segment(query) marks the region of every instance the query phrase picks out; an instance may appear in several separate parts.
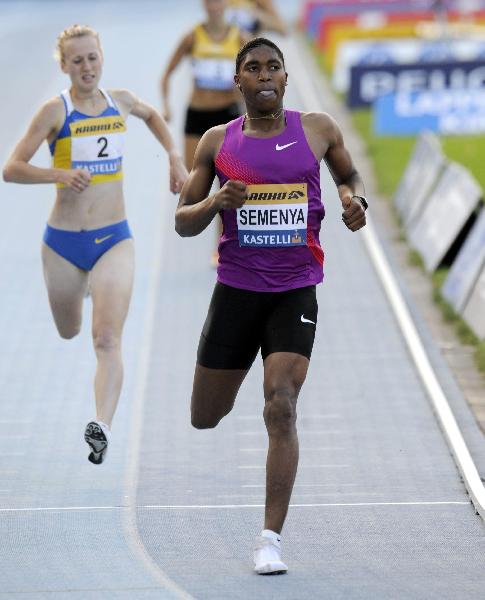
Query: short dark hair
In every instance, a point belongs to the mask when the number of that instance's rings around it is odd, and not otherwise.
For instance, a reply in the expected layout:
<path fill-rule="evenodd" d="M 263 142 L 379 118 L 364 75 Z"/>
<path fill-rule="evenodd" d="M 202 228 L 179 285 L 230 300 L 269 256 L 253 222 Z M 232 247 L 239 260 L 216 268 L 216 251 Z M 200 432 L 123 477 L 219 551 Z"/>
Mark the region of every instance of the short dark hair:
<path fill-rule="evenodd" d="M 255 48 L 263 46 L 267 46 L 275 50 L 278 55 L 281 59 L 284 67 L 284 57 L 282 52 L 278 46 L 270 40 L 262 37 L 258 37 L 247 42 L 240 50 L 236 58 L 236 73 L 239 73 L 240 67 L 243 60 L 248 53 Z"/>

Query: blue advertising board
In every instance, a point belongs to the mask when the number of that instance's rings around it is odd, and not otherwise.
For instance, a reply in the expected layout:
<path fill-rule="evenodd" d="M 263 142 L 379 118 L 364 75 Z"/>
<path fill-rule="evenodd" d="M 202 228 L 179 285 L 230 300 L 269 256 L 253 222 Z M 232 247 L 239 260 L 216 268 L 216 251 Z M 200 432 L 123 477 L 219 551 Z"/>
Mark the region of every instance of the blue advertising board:
<path fill-rule="evenodd" d="M 411 92 L 450 89 L 479 89 L 485 87 L 485 63 L 481 61 L 451 61 L 453 62 L 439 63 L 431 62 L 425 63 L 377 65 L 356 65 L 351 68 L 351 77 L 350 86 L 347 98 L 347 103 L 350 108 L 357 108 L 369 106 L 381 96 L 395 92 Z"/>
<path fill-rule="evenodd" d="M 373 118 L 376 135 L 415 135 L 426 130 L 445 135 L 462 134 L 479 134 L 485 132 L 485 87 L 478 90 L 450 90 L 392 93 L 378 98 L 374 104 Z"/>

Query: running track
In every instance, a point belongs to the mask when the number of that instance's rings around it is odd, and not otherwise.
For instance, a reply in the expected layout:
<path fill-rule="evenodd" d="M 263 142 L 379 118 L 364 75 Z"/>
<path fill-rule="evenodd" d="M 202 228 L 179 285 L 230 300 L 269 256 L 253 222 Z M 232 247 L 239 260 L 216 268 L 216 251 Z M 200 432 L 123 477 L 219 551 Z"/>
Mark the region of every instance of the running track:
<path fill-rule="evenodd" d="M 99 468 L 89 464 L 82 434 L 93 408 L 91 384 L 95 364 L 89 333 L 90 305 L 86 302 L 84 331 L 70 343 L 56 338 L 40 273 L 39 244 L 54 192 L 50 186 L 0 185 L 3 212 L 0 271 L 0 598 L 102 600 L 195 598 L 199 600 L 273 599 L 386 600 L 482 600 L 485 587 L 485 526 L 472 507 L 360 235 L 349 233 L 341 223 L 334 185 L 323 167 L 322 178 L 327 214 L 322 232 L 326 255 L 326 281 L 319 288 L 319 329 L 309 376 L 299 401 L 300 466 L 283 539 L 289 575 L 275 578 L 256 577 L 251 570 L 251 545 L 262 524 L 266 438 L 262 417 L 261 367 L 258 360 L 242 389 L 235 410 L 215 431 L 194 431 L 189 425 L 189 399 L 196 346 L 215 275 L 208 265 L 213 233 L 182 240 L 172 230 L 176 198 L 167 191 L 166 159 L 140 121 L 130 119 L 126 161 L 126 195 L 130 223 L 135 234 L 137 269 L 135 291 L 124 336 L 125 382 L 107 463 Z M 159 75 L 174 44 L 200 14 L 198 0 L 141 2 L 1 2 L 0 7 L 0 60 L 4 91 L 0 100 L 1 163 L 27 125 L 36 107 L 67 85 L 51 57 L 57 33 L 72 22 L 88 22 L 100 31 L 106 55 L 104 87 L 127 87 L 157 105 Z M 481 473 L 485 472 L 484 442 L 440 354 L 396 273 L 431 361 Z M 306 64 L 293 40 L 283 42 L 290 76 L 286 106 L 304 109 L 310 92 L 294 72 Z M 172 100 L 177 112 L 172 131 L 181 131 L 189 74 L 185 68 L 173 78 Z M 35 160 L 46 165 L 45 147 Z M 292 1 L 280 2 L 293 15 Z M 319 97 L 325 108 L 331 99 Z"/>

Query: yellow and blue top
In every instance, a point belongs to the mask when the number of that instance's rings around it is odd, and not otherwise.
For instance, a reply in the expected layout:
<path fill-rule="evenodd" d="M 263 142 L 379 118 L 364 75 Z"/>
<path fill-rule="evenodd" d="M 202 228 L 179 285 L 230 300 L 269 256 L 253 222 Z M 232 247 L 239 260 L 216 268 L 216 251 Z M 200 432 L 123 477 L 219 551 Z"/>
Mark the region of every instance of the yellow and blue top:
<path fill-rule="evenodd" d="M 99 89 L 107 101 L 108 107 L 98 116 L 92 116 L 84 114 L 75 109 L 69 91 L 65 90 L 60 94 L 65 106 L 66 114 L 64 123 L 56 138 L 50 145 L 54 168 L 69 169 L 83 168 L 89 170 L 92 176 L 91 184 L 95 184 L 119 180 L 123 178 L 122 164 L 124 140 L 126 129 L 125 122 L 111 96 L 104 89 Z M 65 187 L 64 184 L 58 183 L 56 187 Z"/>
<path fill-rule="evenodd" d="M 240 32 L 237 26 L 231 26 L 225 38 L 218 42 L 212 39 L 200 23 L 194 30 L 194 43 L 192 51 L 192 63 L 195 85 L 201 89 L 222 90 L 231 90 L 234 85 L 235 61 L 240 45 Z"/>

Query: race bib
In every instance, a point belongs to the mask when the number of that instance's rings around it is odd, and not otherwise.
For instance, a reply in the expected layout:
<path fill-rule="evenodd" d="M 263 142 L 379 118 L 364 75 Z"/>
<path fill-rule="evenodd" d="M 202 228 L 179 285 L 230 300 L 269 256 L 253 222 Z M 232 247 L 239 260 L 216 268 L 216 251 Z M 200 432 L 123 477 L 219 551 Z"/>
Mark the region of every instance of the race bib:
<path fill-rule="evenodd" d="M 72 168 L 84 168 L 89 170 L 92 175 L 109 175 L 117 173 L 122 170 L 122 164 L 124 133 L 126 129 L 124 121 L 117 115 L 76 121 L 70 124 L 71 134 L 71 162 Z"/>
<path fill-rule="evenodd" d="M 234 86 L 234 60 L 222 58 L 193 58 L 193 70 L 196 86 L 203 89 L 226 90 L 231 90 Z"/>
<path fill-rule="evenodd" d="M 307 244 L 307 228 L 308 206 L 307 183 L 297 183 L 295 184 L 262 184 L 248 186 L 248 198 L 244 205 L 237 210 L 237 222 L 239 242 L 240 246 L 260 247 L 282 247 L 301 246 Z"/>

